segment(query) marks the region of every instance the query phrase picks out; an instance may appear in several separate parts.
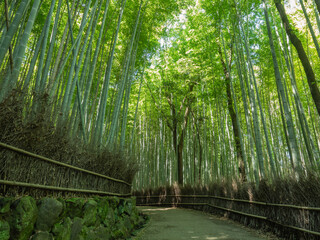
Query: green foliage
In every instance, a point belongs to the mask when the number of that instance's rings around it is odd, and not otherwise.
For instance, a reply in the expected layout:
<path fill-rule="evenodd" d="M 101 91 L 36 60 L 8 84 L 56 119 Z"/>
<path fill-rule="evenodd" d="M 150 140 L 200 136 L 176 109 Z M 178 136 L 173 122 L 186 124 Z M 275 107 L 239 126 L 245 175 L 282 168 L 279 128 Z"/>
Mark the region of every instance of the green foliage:
<path fill-rule="evenodd" d="M 230 104 L 239 111 L 238 121 L 245 151 L 248 156 L 248 179 L 255 179 L 256 161 L 254 142 L 257 138 L 253 125 L 263 129 L 260 121 L 265 113 L 266 124 L 264 137 L 261 141 L 264 149 L 265 160 L 263 164 L 268 173 L 270 166 L 266 146 L 267 138 L 272 142 L 272 155 L 276 158 L 279 175 L 290 173 L 290 152 L 287 143 L 287 134 L 283 120 L 270 50 L 262 3 L 257 0 L 236 1 L 230 0 L 157 0 L 141 1 L 127 0 L 123 12 L 118 35 L 115 41 L 122 1 L 92 0 L 82 30 L 81 25 L 88 2 L 81 1 L 69 1 L 70 19 L 66 2 L 63 1 L 59 15 L 57 0 L 51 19 L 58 19 L 55 42 L 50 40 L 54 30 L 54 21 L 50 22 L 48 42 L 45 48 L 41 37 L 52 1 L 44 0 L 41 4 L 28 39 L 22 37 L 31 11 L 31 1 L 18 22 L 16 31 L 5 38 L 5 18 L 1 15 L 0 46 L 4 61 L 0 65 L 1 86 L 6 95 L 14 88 L 22 89 L 21 98 L 25 105 L 21 114 L 24 122 L 32 122 L 35 115 L 48 111 L 52 122 L 52 130 L 77 139 L 87 137 L 92 148 L 102 152 L 111 131 L 115 147 L 120 144 L 121 135 L 126 137 L 124 146 L 130 145 L 130 151 L 125 147 L 121 150 L 134 154 L 142 169 L 135 181 L 139 186 L 164 184 L 176 181 L 178 144 L 182 149 L 184 175 L 189 183 L 196 183 L 196 178 L 203 183 L 210 181 L 238 176 L 239 166 L 231 118 L 228 114 Z M 308 163 L 307 138 L 308 134 L 315 155 L 319 150 L 319 128 L 317 124 L 319 117 L 314 111 L 314 106 L 306 82 L 306 78 L 295 50 L 287 49 L 291 46 L 287 39 L 278 13 L 271 0 L 268 6 L 275 49 L 286 94 L 291 109 L 299 143 L 299 147 L 305 163 Z M 305 48 L 317 78 L 320 74 L 319 59 L 299 4 L 295 6 L 284 2 L 290 22 L 295 28 L 295 32 Z M 37 74 L 41 75 L 42 57 L 48 64 L 48 76 L 44 76 L 45 91 L 49 94 L 50 110 L 42 106 L 36 86 Z M 292 61 L 297 87 L 303 110 L 297 108 L 295 90 L 290 79 L 292 72 L 287 68 L 284 50 L 288 53 L 288 58 Z M 21 61 L 21 67 L 16 78 L 11 78 L 9 61 L 12 56 L 14 64 Z M 308 1 L 306 8 L 311 22 L 316 30 L 316 15 L 312 3 Z M 9 1 L 12 25 L 19 8 Z M 229 84 L 226 80 L 226 74 L 230 74 L 233 89 L 232 100 L 226 90 Z M 27 40 L 26 48 L 17 54 L 21 39 Z M 72 43 L 71 34 L 75 42 L 79 40 L 79 52 L 74 56 L 77 43 Z M 253 96 L 261 101 L 255 112 Z M 101 166 L 97 159 L 95 163 L 82 163 L 87 166 Z M 123 90 L 123 82 L 131 84 L 131 89 Z M 254 76 L 256 80 L 257 90 L 250 83 Z M 136 26 L 136 21 L 141 2 L 141 15 Z M 118 166 L 109 163 L 111 168 L 118 172 Z M 48 51 L 50 43 L 53 48 L 52 55 Z M 0 12 L 4 11 L 4 4 L 0 3 Z M 150 173 L 158 173 L 153 181 Z M 64 98 L 69 100 L 68 104 L 62 104 Z M 128 106 L 125 100 L 130 92 Z M 132 178 L 133 173 L 128 172 L 128 179 Z M 300 124 L 304 113 L 305 123 Z M 133 134 L 124 134 L 126 130 Z M 102 23 L 105 12 L 106 20 Z M 107 13 L 105 6 L 109 3 Z M 320 34 L 315 30 L 318 39 Z M 245 49 L 246 42 L 249 49 Z"/>

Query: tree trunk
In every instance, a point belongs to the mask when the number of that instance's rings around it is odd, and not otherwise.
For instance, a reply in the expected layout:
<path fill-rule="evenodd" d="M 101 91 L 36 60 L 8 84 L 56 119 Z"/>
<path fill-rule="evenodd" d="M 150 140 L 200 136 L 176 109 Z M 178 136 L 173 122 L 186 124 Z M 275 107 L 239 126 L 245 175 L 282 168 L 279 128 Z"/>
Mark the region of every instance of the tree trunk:
<path fill-rule="evenodd" d="M 177 163 L 178 171 L 178 183 L 179 185 L 183 185 L 183 154 L 184 138 L 184 133 L 181 133 L 180 140 L 178 146 L 178 159 Z"/>
<path fill-rule="evenodd" d="M 5 14 L 6 22 L 7 32 L 9 29 L 9 20 L 8 5 L 7 0 L 3 1 L 5 2 Z M 9 58 L 10 62 L 11 74 L 13 70 L 13 62 L 12 47 L 10 43 L 9 48 Z"/>
<path fill-rule="evenodd" d="M 316 2 L 317 9 L 320 15 L 320 0 L 314 0 L 315 4 Z"/>
<path fill-rule="evenodd" d="M 41 1 L 39 0 L 35 0 L 32 7 L 28 20 L 26 24 L 25 29 L 17 47 L 17 55 L 15 59 L 14 57 L 14 67 L 12 73 L 13 74 L 8 73 L 3 83 L 2 88 L 0 92 L 0 103 L 6 95 L 11 91 L 13 86 L 17 83 L 20 71 L 21 66 L 24 58 L 28 40 L 36 18 L 39 6 Z M 3 56 L 5 56 L 6 51 L 9 46 L 11 42 L 8 40 L 8 44 L 7 48 L 5 48 Z M 0 55 L 1 53 L 1 48 L 0 50 Z M 11 27 L 8 32 L 9 33 Z M 2 62 L 1 59 L 0 62 Z"/>
<path fill-rule="evenodd" d="M 298 170 L 299 170 L 301 165 L 301 161 L 298 147 L 297 142 L 296 135 L 294 130 L 294 126 L 292 118 L 290 106 L 285 96 L 283 84 L 282 84 L 280 72 L 277 59 L 274 45 L 272 35 L 271 28 L 268 15 L 267 8 L 266 4 L 264 0 L 264 11 L 266 22 L 268 32 L 270 48 L 271 50 L 274 68 L 276 82 L 283 106 L 288 131 L 289 143 L 291 145 L 292 155 L 294 166 L 293 167 Z M 273 173 L 275 174 L 275 170 Z"/>
<path fill-rule="evenodd" d="M 242 181 L 246 181 L 246 174 L 244 161 L 242 149 L 240 139 L 240 130 L 238 124 L 237 115 L 234 109 L 233 104 L 233 99 L 231 89 L 230 68 L 226 64 L 223 58 L 221 48 L 219 45 L 219 51 L 221 64 L 222 64 L 225 77 L 225 85 L 227 97 L 227 101 L 228 109 L 232 124 L 233 130 L 234 139 L 236 147 L 237 161 L 238 159 L 239 167 L 240 177 Z M 230 62 L 231 64 L 232 54 L 232 48 L 231 51 Z"/>
<path fill-rule="evenodd" d="M 6 33 L 0 40 L 1 45 L 0 46 L 0 62 L 1 64 L 4 60 L 6 54 L 11 44 L 12 39 L 17 32 L 20 22 L 30 3 L 30 0 L 22 0 L 17 11 L 13 20 L 11 24 L 10 23 L 10 27 Z"/>
<path fill-rule="evenodd" d="M 304 5 L 303 0 L 299 0 L 301 6 L 305 17 L 307 22 L 307 24 L 309 29 L 314 43 L 319 57 L 320 59 L 320 48 L 314 31 L 310 20 L 308 14 Z"/>
<path fill-rule="evenodd" d="M 287 17 L 284 7 L 281 2 L 280 0 L 274 0 L 274 2 L 276 6 L 282 20 L 284 27 L 289 38 L 291 42 L 297 50 L 299 58 L 303 66 L 305 73 L 306 74 L 309 87 L 311 94 L 319 115 L 320 117 L 320 93 L 316 80 L 315 75 L 309 60 L 301 42 L 297 36 L 295 35 Z M 316 0 L 317 6 L 319 11 L 319 9 L 320 5 L 319 0 Z"/>

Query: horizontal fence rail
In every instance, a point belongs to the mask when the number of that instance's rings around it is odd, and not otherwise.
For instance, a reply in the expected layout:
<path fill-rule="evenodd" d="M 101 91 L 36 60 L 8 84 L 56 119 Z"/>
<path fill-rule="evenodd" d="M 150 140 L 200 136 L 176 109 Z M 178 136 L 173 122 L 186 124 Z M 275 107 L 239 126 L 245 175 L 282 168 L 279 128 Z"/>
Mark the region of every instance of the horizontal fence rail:
<path fill-rule="evenodd" d="M 35 184 L 20 182 L 8 181 L 4 180 L 0 180 L 0 184 L 7 185 L 25 187 L 30 188 L 34 188 L 48 190 L 61 191 L 70 192 L 85 193 L 101 195 L 110 196 L 127 197 L 131 196 L 131 192 L 130 194 L 123 194 L 106 192 L 94 190 L 80 189 L 69 188 L 65 188 L 53 186 L 43 185 Z"/>
<path fill-rule="evenodd" d="M 159 202 L 160 203 L 155 203 L 137 204 L 137 206 L 195 206 L 205 206 L 225 211 L 245 216 L 267 221 L 280 226 L 303 232 L 317 236 L 320 236 L 320 232 L 313 231 L 298 227 L 281 223 L 282 222 L 275 221 L 267 217 L 258 215 L 251 214 L 215 205 L 207 203 L 185 203 L 173 202 L 169 203 Z M 298 209 L 299 210 L 320 211 L 320 208 L 290 205 L 282 204 L 278 204 L 263 202 L 254 201 L 239 199 L 229 198 L 216 196 L 206 195 L 167 195 L 161 196 L 134 196 L 138 199 L 158 198 L 162 200 L 163 197 L 187 198 L 195 198 L 193 199 L 202 198 L 207 198 L 239 202 L 251 204 L 267 206 L 272 207 L 282 207 Z"/>
<path fill-rule="evenodd" d="M 251 204 L 267 206 L 281 207 L 292 208 L 296 209 L 305 210 L 320 211 L 320 208 L 316 207 L 301 206 L 297 206 L 288 204 L 282 204 L 263 202 L 246 200 L 242 199 L 229 198 L 216 196 L 210 195 L 165 195 L 165 197 L 172 197 L 191 198 L 208 198 L 224 200 L 236 202 L 241 202 Z M 136 198 L 159 198 L 159 196 L 136 196 Z"/>
<path fill-rule="evenodd" d="M 67 164 L 57 161 L 51 159 L 35 154 L 34 154 L 18 148 L 2 143 L 0 143 L 0 147 L 2 147 L 15 152 L 25 155 L 44 161 L 49 162 L 54 164 L 76 170 L 82 172 L 86 173 L 100 177 L 116 182 L 121 183 L 126 185 L 131 186 L 131 184 L 126 182 L 122 180 L 117 179 L 107 176 L 91 171 L 77 167 Z"/>
<path fill-rule="evenodd" d="M 0 142 L 0 149 L 2 148 L 24 155 L 46 162 L 56 165 L 64 167 L 95 176 L 99 177 L 118 183 L 126 185 L 130 187 L 133 185 L 123 180 L 118 179 L 107 176 L 88 170 L 54 160 L 35 154 L 13 146 L 6 144 Z M 35 184 L 22 182 L 10 181 L 4 180 L 0 180 L 0 184 L 6 185 L 23 187 L 40 189 L 58 191 L 71 192 L 84 193 L 102 195 L 109 196 L 128 197 L 133 195 L 131 193 L 125 194 L 107 192 L 94 190 L 83 189 L 67 188 L 52 186 Z"/>

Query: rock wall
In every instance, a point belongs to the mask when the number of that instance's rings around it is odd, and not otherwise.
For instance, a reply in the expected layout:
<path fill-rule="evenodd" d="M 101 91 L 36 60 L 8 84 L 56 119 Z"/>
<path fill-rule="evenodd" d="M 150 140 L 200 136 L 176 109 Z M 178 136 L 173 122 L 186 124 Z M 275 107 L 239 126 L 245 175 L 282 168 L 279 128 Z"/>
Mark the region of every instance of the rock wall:
<path fill-rule="evenodd" d="M 29 196 L 25 196 L 20 198 L 8 198 L 0 197 L 0 240 L 6 240 L 10 239 L 19 240 L 25 240 L 29 239 L 36 240 L 51 240 L 55 239 L 60 240 L 75 240 L 124 239 L 129 238 L 134 231 L 142 226 L 145 221 L 145 217 L 139 214 L 136 208 L 135 198 L 124 199 L 112 197 L 76 198 L 65 199 L 45 198 L 37 200 Z"/>

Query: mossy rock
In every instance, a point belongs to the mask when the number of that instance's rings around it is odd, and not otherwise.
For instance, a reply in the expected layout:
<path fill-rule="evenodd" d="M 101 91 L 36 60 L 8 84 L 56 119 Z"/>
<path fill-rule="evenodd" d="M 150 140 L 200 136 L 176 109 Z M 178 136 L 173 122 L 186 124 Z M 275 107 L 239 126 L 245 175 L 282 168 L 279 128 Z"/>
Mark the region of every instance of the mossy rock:
<path fill-rule="evenodd" d="M 134 228 L 133 222 L 131 220 L 130 216 L 124 216 L 123 221 L 122 220 L 124 227 L 129 231 L 127 232 L 131 232 Z"/>
<path fill-rule="evenodd" d="M 148 215 L 140 214 L 138 216 L 138 220 L 135 224 L 136 228 L 140 228 L 144 226 L 142 225 L 144 225 L 149 221 L 149 217 Z"/>
<path fill-rule="evenodd" d="M 134 228 L 133 224 L 132 223 L 129 216 L 125 216 L 122 218 L 120 218 L 118 222 L 113 226 L 112 237 L 115 239 L 127 239 L 131 234 L 131 233 Z"/>
<path fill-rule="evenodd" d="M 56 240 L 61 240 L 70 239 L 71 235 L 71 231 L 72 221 L 68 216 L 67 219 L 66 217 L 62 223 L 58 223 L 54 225 L 52 232 L 53 233 Z"/>
<path fill-rule="evenodd" d="M 10 237 L 10 226 L 8 222 L 0 220 L 0 240 L 8 240 Z"/>
<path fill-rule="evenodd" d="M 121 217 L 125 212 L 125 206 L 123 205 L 119 205 L 115 210 L 115 212 L 116 216 L 117 216 Z"/>
<path fill-rule="evenodd" d="M 79 240 L 84 238 L 82 236 L 81 238 L 81 233 L 83 226 L 83 219 L 79 218 L 80 217 L 75 217 L 71 227 L 71 233 L 70 240 Z"/>
<path fill-rule="evenodd" d="M 140 221 L 140 219 L 139 215 L 136 213 L 134 213 L 130 215 L 130 219 L 133 224 L 135 227 L 139 227 L 141 219 Z"/>
<path fill-rule="evenodd" d="M 76 234 L 78 235 L 73 235 L 75 236 L 71 239 L 76 240 L 87 240 L 90 232 L 90 228 L 84 225 L 82 225 L 80 230 L 81 231 Z"/>
<path fill-rule="evenodd" d="M 54 239 L 52 234 L 48 232 L 44 232 L 40 231 L 41 232 L 38 232 L 32 236 L 31 240 L 52 240 Z"/>
<path fill-rule="evenodd" d="M 24 240 L 29 239 L 32 233 L 38 214 L 38 210 L 36 205 L 36 201 L 33 198 L 29 196 L 25 196 L 15 201 L 12 205 L 12 214 L 11 214 L 9 222 L 11 230 L 11 238 L 17 240 Z"/>
<path fill-rule="evenodd" d="M 130 236 L 128 229 L 124 226 L 123 222 L 118 222 L 113 228 L 112 235 L 112 239 L 125 239 Z"/>
<path fill-rule="evenodd" d="M 81 218 L 83 214 L 83 209 L 85 202 L 86 201 L 82 198 L 70 198 L 72 199 L 68 199 L 64 202 L 66 202 L 66 216 L 70 217 L 72 219 L 76 217 L 77 217 Z"/>
<path fill-rule="evenodd" d="M 91 227 L 83 226 L 81 231 L 77 239 L 92 240 L 107 240 L 111 238 L 111 233 L 110 229 L 102 225 L 101 225 L 97 227 Z"/>
<path fill-rule="evenodd" d="M 67 207 L 66 200 L 62 198 L 57 198 L 57 199 L 62 205 L 62 209 L 63 209 L 61 214 L 59 216 L 58 222 L 59 222 L 67 217 L 68 217 L 67 214 Z"/>
<path fill-rule="evenodd" d="M 84 206 L 83 219 L 83 223 L 84 225 L 89 227 L 92 226 L 98 226 L 99 224 L 99 218 L 97 213 L 98 211 L 98 206 L 97 202 L 90 198 Z"/>
<path fill-rule="evenodd" d="M 109 209 L 108 214 L 107 212 L 107 216 L 103 221 L 104 225 L 108 227 L 109 226 L 111 226 L 115 224 L 117 219 L 116 216 L 115 212 L 117 212 L 117 211 L 113 209 Z"/>
<path fill-rule="evenodd" d="M 59 219 L 59 215 L 60 215 L 63 209 L 63 206 L 61 202 L 52 198 L 44 198 L 40 203 L 38 210 L 39 210 L 36 225 L 36 229 L 42 231 L 49 231 L 53 226 Z"/>
<path fill-rule="evenodd" d="M 111 232 L 110 228 L 102 226 L 101 224 L 94 232 L 96 239 L 106 240 L 111 239 Z"/>
<path fill-rule="evenodd" d="M 14 198 L 0 198 L 0 214 L 5 214 L 9 212 L 10 211 L 10 207 L 13 202 L 14 202 Z"/>
<path fill-rule="evenodd" d="M 133 205 L 133 200 L 131 199 L 127 199 L 126 203 L 125 201 L 124 209 L 124 213 L 129 214 L 127 215 L 131 215 L 133 212 L 135 208 L 135 205 Z"/>
<path fill-rule="evenodd" d="M 118 206 L 120 202 L 120 199 L 116 197 L 109 197 L 107 198 L 109 202 L 109 206 L 114 209 L 116 209 Z"/>
<path fill-rule="evenodd" d="M 97 208 L 97 213 L 101 221 L 101 222 L 105 222 L 104 221 L 107 217 L 110 207 L 109 206 L 109 202 L 107 198 L 101 198 L 99 199 L 94 199 L 96 200 L 98 204 L 97 206 L 98 210 Z"/>

